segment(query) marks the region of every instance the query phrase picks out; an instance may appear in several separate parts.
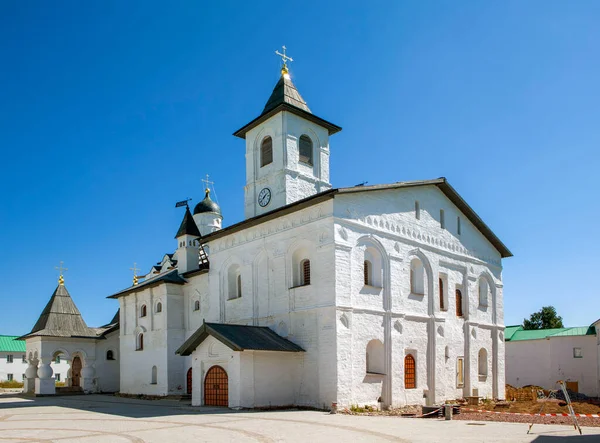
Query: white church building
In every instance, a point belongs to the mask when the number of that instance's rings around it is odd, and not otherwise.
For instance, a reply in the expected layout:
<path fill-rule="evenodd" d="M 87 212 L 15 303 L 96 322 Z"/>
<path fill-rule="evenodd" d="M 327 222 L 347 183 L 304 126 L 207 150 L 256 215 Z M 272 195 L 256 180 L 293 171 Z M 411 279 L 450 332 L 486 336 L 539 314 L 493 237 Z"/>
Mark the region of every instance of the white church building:
<path fill-rule="evenodd" d="M 330 184 L 330 138 L 342 128 L 315 115 L 295 88 L 284 63 L 281 76 L 260 115 L 233 134 L 246 142 L 245 221 L 223 228 L 221 208 L 211 199 L 209 189 L 192 211 L 187 208 L 176 236 L 176 251 L 166 255 L 135 285 L 109 296 L 119 301 L 119 315 L 102 328 L 88 328 L 62 282 L 27 340 L 27 390 L 51 394 L 52 372 L 49 362 L 59 352 L 71 361 L 78 358 L 76 377 L 69 377 L 69 384 L 88 392 L 107 391 L 158 396 L 191 394 L 193 405 L 256 407 L 299 405 L 320 408 L 381 403 L 385 407 L 413 404 L 433 404 L 470 395 L 504 398 L 505 372 L 502 259 L 513 255 L 444 178 L 337 189 Z"/>

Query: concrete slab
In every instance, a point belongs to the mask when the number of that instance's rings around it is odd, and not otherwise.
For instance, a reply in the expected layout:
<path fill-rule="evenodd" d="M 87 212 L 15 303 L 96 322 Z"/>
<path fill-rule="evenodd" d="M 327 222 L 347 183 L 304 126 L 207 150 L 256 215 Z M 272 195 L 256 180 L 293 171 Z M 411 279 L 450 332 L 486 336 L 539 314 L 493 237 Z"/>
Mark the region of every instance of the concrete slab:
<path fill-rule="evenodd" d="M 510 423 L 452 421 L 390 417 L 347 416 L 311 411 L 284 411 L 264 412 L 232 411 L 227 409 L 191 407 L 184 402 L 169 400 L 150 401 L 98 395 L 31 398 L 14 395 L 0 395 L 0 437 L 4 441 L 115 442 L 152 442 L 165 443 L 185 441 L 296 442 L 366 441 L 373 442 L 520 442 L 551 443 L 564 441 L 577 443 L 600 442 L 600 428 L 583 428 L 584 436 L 580 438 L 571 427 L 558 425 L 535 425 L 531 435 L 527 435 L 527 425 Z"/>

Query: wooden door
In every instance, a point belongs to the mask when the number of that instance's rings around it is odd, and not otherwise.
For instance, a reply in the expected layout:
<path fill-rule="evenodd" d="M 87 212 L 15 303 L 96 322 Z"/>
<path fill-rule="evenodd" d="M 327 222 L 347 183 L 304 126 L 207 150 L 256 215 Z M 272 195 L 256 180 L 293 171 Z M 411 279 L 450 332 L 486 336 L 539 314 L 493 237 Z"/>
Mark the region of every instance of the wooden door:
<path fill-rule="evenodd" d="M 228 406 L 228 377 L 226 372 L 221 366 L 212 366 L 206 375 L 204 385 L 204 404 L 207 406 Z"/>
<path fill-rule="evenodd" d="M 192 394 L 192 368 L 189 368 L 188 372 L 187 370 L 187 394 L 190 395 Z"/>
<path fill-rule="evenodd" d="M 80 387 L 80 379 L 81 375 L 82 363 L 80 357 L 77 356 L 73 358 L 71 368 L 71 385 L 74 387 Z"/>
<path fill-rule="evenodd" d="M 568 391 L 570 391 L 574 393 L 578 393 L 578 381 L 567 381 L 566 383 L 566 387 Z"/>

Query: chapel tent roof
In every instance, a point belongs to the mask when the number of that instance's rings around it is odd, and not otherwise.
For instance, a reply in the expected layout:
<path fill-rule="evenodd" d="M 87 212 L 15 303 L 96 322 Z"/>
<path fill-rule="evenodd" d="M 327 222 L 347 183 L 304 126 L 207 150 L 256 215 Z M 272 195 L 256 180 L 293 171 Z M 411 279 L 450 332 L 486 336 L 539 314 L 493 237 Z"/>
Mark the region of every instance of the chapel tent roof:
<path fill-rule="evenodd" d="M 0 335 L 0 352 L 26 352 L 26 345 L 24 341 L 20 341 L 18 336 L 14 336 Z"/>
<path fill-rule="evenodd" d="M 286 339 L 280 336 L 267 327 L 212 323 L 205 323 L 177 349 L 176 354 L 184 356 L 190 355 L 208 336 L 212 336 L 230 348 L 235 351 L 253 350 L 266 351 L 297 352 L 305 352 L 301 347 Z"/>
<path fill-rule="evenodd" d="M 546 339 L 556 337 L 589 336 L 587 335 L 596 336 L 596 330 L 594 326 L 577 327 L 544 329 L 534 330 L 526 330 L 521 326 L 514 326 L 505 329 L 505 341 L 509 342 Z M 510 335 L 507 333 L 510 328 Z"/>
<path fill-rule="evenodd" d="M 496 249 L 500 253 L 502 258 L 512 257 L 512 253 L 483 221 L 477 214 L 448 182 L 446 178 L 442 177 L 437 179 L 417 181 L 398 182 L 390 184 L 363 186 L 358 186 L 343 188 L 334 188 L 281 207 L 274 210 L 248 219 L 217 231 L 208 234 L 202 238 L 203 244 L 211 241 L 282 216 L 305 208 L 335 197 L 339 195 L 369 192 L 427 186 L 437 186 L 446 196 L 473 224 Z"/>
<path fill-rule="evenodd" d="M 241 138 L 245 138 L 247 132 L 269 118 L 281 111 L 288 111 L 323 127 L 328 130 L 330 136 L 342 130 L 342 128 L 319 117 L 313 114 L 293 83 L 288 74 L 282 74 L 266 104 L 262 112 L 259 116 L 243 127 L 236 131 L 233 135 Z"/>
<path fill-rule="evenodd" d="M 200 237 L 201 235 L 191 213 L 188 206 L 186 206 L 185 214 L 180 226 L 175 237 L 176 238 L 185 235 L 189 235 L 197 237 Z"/>
<path fill-rule="evenodd" d="M 118 297 L 150 287 L 156 286 L 162 283 L 170 283 L 175 284 L 182 285 L 186 283 L 185 279 L 179 276 L 177 269 L 173 269 L 164 273 L 148 279 L 136 285 L 131 286 L 125 289 L 107 297 L 117 299 Z"/>
<path fill-rule="evenodd" d="M 18 338 L 23 339 L 36 336 L 63 337 L 92 338 L 98 338 L 96 332 L 87 326 L 64 284 L 59 284 L 47 304 L 30 333 Z"/>

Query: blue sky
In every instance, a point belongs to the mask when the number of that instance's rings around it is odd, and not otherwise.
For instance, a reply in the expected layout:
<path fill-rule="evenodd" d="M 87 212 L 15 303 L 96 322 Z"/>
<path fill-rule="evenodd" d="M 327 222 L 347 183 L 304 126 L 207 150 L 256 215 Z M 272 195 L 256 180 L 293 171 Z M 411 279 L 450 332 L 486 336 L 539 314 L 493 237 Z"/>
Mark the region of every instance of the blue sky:
<path fill-rule="evenodd" d="M 446 177 L 516 255 L 504 261 L 505 324 L 515 324 L 544 305 L 553 304 L 569 326 L 586 325 L 600 317 L 597 305 L 598 196 L 600 83 L 600 2 L 543 1 L 241 2 L 0 2 L 0 223 L 2 334 L 28 333 L 56 286 L 58 261 L 65 260 L 67 286 L 89 326 L 107 323 L 117 309 L 117 303 L 104 297 L 130 285 L 134 260 L 144 271 L 177 246 L 173 237 L 184 213 L 173 206 L 177 200 L 202 198 L 201 178 L 208 173 L 214 181 L 227 225 L 243 218 L 244 143 L 230 134 L 259 114 L 279 76 L 279 61 L 273 52 L 284 44 L 295 61 L 290 68 L 295 83 L 314 113 L 345 128 L 331 139 L 331 175 L 334 186 Z"/>

